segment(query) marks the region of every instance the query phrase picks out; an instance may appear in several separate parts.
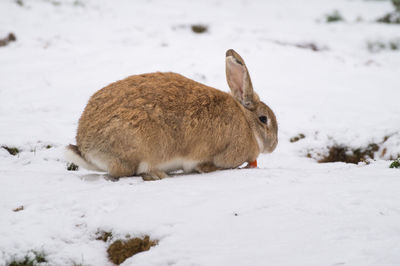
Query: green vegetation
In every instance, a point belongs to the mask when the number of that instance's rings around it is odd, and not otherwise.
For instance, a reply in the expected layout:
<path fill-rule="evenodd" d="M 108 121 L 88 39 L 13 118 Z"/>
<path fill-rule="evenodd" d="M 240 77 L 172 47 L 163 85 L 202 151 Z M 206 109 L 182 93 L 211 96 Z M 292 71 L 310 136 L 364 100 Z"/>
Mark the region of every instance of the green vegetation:
<path fill-rule="evenodd" d="M 390 24 L 400 24 L 400 11 L 394 11 L 392 12 L 387 14 L 377 20 L 377 22 L 385 23 Z"/>
<path fill-rule="evenodd" d="M 380 52 L 385 50 L 392 51 L 396 51 L 400 50 L 400 39 L 392 39 L 394 40 L 386 41 L 371 41 L 367 42 L 367 48 L 370 52 L 375 53 Z"/>
<path fill-rule="evenodd" d="M 43 251 L 39 252 L 37 251 L 33 251 L 29 253 L 31 254 L 25 255 L 23 259 L 14 259 L 10 262 L 5 265 L 10 266 L 38 266 L 42 264 L 42 263 L 46 263 L 47 261 L 45 253 Z"/>
<path fill-rule="evenodd" d="M 19 149 L 15 147 L 2 146 L 0 147 L 6 150 L 12 155 L 14 156 L 18 154 L 19 152 L 20 154 L 20 150 Z"/>
<path fill-rule="evenodd" d="M 15 3 L 20 6 L 24 6 L 24 2 L 21 0 L 15 0 Z"/>
<path fill-rule="evenodd" d="M 400 11 L 400 0 L 392 0 L 392 3 L 397 11 Z"/>
<path fill-rule="evenodd" d="M 340 21 L 344 21 L 344 19 L 340 13 L 338 12 L 340 11 L 334 10 L 333 12 L 326 15 L 325 18 L 327 23 L 338 22 Z"/>
<path fill-rule="evenodd" d="M 400 168 L 400 156 L 399 158 L 395 160 L 390 164 L 389 168 Z"/>
<path fill-rule="evenodd" d="M 73 163 L 67 163 L 67 170 L 70 171 L 77 171 L 79 168 L 79 166 Z"/>
<path fill-rule="evenodd" d="M 385 15 L 377 20 L 377 22 L 385 23 L 390 24 L 400 24 L 400 0 L 392 0 L 392 3 L 395 9 L 395 10 Z"/>

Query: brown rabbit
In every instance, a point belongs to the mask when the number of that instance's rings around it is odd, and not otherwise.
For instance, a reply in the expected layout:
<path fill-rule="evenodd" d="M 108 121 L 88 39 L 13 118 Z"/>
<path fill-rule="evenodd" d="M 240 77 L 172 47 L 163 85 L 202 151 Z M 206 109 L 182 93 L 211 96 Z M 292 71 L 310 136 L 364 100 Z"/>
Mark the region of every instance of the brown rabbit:
<path fill-rule="evenodd" d="M 255 161 L 259 154 L 272 152 L 277 144 L 277 122 L 273 111 L 259 99 L 258 95 L 254 92 L 249 74 L 243 59 L 233 49 L 226 51 L 226 75 L 231 94 L 207 86 L 175 73 L 152 73 L 132 76 L 111 84 L 95 93 L 89 101 L 80 119 L 76 139 L 78 145 L 68 145 L 66 151 L 70 161 L 90 170 L 106 171 L 114 177 L 141 175 L 145 181 L 165 178 L 168 172 L 182 169 L 186 172 L 205 172 L 238 167 L 245 162 Z"/>

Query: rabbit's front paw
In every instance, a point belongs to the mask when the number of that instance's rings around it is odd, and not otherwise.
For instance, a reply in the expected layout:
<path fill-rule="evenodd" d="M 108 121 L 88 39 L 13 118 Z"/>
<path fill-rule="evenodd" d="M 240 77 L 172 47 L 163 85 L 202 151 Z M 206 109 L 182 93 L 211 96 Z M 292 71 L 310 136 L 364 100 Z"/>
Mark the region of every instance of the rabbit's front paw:
<path fill-rule="evenodd" d="M 141 174 L 143 180 L 146 181 L 153 181 L 162 179 L 168 177 L 168 176 L 165 172 L 157 170 Z"/>

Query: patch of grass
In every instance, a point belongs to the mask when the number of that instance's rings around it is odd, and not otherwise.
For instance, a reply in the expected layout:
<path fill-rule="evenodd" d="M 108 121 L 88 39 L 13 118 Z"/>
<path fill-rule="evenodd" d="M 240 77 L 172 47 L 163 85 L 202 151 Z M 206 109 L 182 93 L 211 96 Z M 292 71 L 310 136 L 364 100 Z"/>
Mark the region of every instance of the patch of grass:
<path fill-rule="evenodd" d="M 41 263 L 45 263 L 47 262 L 46 255 L 43 251 L 40 252 L 36 251 L 32 251 L 31 254 L 25 255 L 23 259 L 14 259 L 6 264 L 8 266 L 37 266 L 41 264 Z"/>
<path fill-rule="evenodd" d="M 400 39 L 392 39 L 394 40 L 386 41 L 371 41 L 367 42 L 367 48 L 370 52 L 374 53 L 384 51 L 382 50 L 396 51 L 400 50 Z"/>
<path fill-rule="evenodd" d="M 191 25 L 191 30 L 195 33 L 199 34 L 204 33 L 208 31 L 208 26 L 206 25 L 198 24 L 195 24 Z"/>
<path fill-rule="evenodd" d="M 35 263 L 33 259 L 31 259 L 27 256 L 25 256 L 23 260 L 13 260 L 9 263 L 5 265 L 10 266 L 35 266 L 35 264 L 33 263 Z"/>
<path fill-rule="evenodd" d="M 313 42 L 304 42 L 294 43 L 281 41 L 277 40 L 273 40 L 272 42 L 284 46 L 290 46 L 302 49 L 307 49 L 316 52 L 329 50 L 329 48 L 328 47 L 319 45 Z"/>
<path fill-rule="evenodd" d="M 112 232 L 100 230 L 96 232 L 96 240 L 100 240 L 104 242 L 106 242 L 113 238 Z"/>
<path fill-rule="evenodd" d="M 24 2 L 21 0 L 15 0 L 15 3 L 20 6 L 24 6 Z"/>
<path fill-rule="evenodd" d="M 289 141 L 292 143 L 293 143 L 305 138 L 305 135 L 301 133 L 299 134 L 298 135 L 291 138 L 290 139 Z"/>
<path fill-rule="evenodd" d="M 329 23 L 335 22 L 344 21 L 344 19 L 342 15 L 340 14 L 338 10 L 334 10 L 333 12 L 326 15 L 325 18 L 326 22 Z"/>
<path fill-rule="evenodd" d="M 395 11 L 391 12 L 378 19 L 377 18 L 377 22 L 389 24 L 400 24 L 400 11 Z"/>
<path fill-rule="evenodd" d="M 79 170 L 79 166 L 73 163 L 67 163 L 67 170 L 70 171 L 75 171 Z"/>
<path fill-rule="evenodd" d="M 61 2 L 60 1 L 50 0 L 51 1 L 47 1 L 49 2 L 53 5 L 56 6 L 60 6 L 61 4 Z"/>
<path fill-rule="evenodd" d="M 400 24 L 400 0 L 391 0 L 392 3 L 395 9 L 395 10 L 389 13 L 378 19 L 377 18 L 377 22 L 391 24 Z"/>
<path fill-rule="evenodd" d="M 20 153 L 20 150 L 19 149 L 15 147 L 2 146 L 0 147 L 8 151 L 9 153 L 10 154 L 14 156 Z"/>
<path fill-rule="evenodd" d="M 390 164 L 389 168 L 400 168 L 400 158 L 399 158 L 395 160 Z"/>
<path fill-rule="evenodd" d="M 42 252 L 34 251 L 33 252 L 35 256 L 35 258 L 34 258 L 37 263 L 43 263 L 47 262 L 46 255 L 42 250 Z"/>
<path fill-rule="evenodd" d="M 128 258 L 140 252 L 147 251 L 153 246 L 157 245 L 157 241 L 151 240 L 149 236 L 145 236 L 144 238 L 134 238 L 126 240 L 117 240 L 112 243 L 107 250 L 108 256 L 113 263 L 118 265 L 124 262 Z"/>
<path fill-rule="evenodd" d="M 397 11 L 400 11 L 400 0 L 393 0 L 391 1 Z"/>
<path fill-rule="evenodd" d="M 82 1 L 78 0 L 75 0 L 73 3 L 74 6 L 80 7 L 84 7 L 85 5 Z"/>
<path fill-rule="evenodd" d="M 307 49 L 311 50 L 315 52 L 326 50 L 327 50 L 325 47 L 321 47 L 314 43 L 308 42 L 310 43 L 302 43 L 294 44 L 295 47 L 303 49 Z"/>
<path fill-rule="evenodd" d="M 324 155 L 320 160 L 318 160 L 319 163 L 340 162 L 350 163 L 357 164 L 360 162 L 368 162 L 368 159 L 374 159 L 376 153 L 379 149 L 379 145 L 375 143 L 371 143 L 366 147 L 356 148 L 356 149 L 345 146 L 340 145 L 336 145 L 329 147 L 328 154 Z"/>
<path fill-rule="evenodd" d="M 82 262 L 78 263 L 76 262 L 72 262 L 72 265 L 75 266 L 92 266 L 90 264 L 86 264 L 85 261 L 84 263 L 82 258 Z"/>

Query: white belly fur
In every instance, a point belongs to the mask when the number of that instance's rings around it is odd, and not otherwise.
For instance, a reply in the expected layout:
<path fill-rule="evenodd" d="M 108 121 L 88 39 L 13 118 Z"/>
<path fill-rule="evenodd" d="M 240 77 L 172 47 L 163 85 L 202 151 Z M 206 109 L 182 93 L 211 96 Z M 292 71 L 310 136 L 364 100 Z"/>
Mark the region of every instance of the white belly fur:
<path fill-rule="evenodd" d="M 174 171 L 183 169 L 182 170 L 186 173 L 194 172 L 193 171 L 199 162 L 197 161 L 180 158 L 176 158 L 169 161 L 156 165 L 156 167 L 152 167 L 148 162 L 143 161 L 139 163 L 136 173 L 138 175 L 145 173 L 147 173 L 153 169 L 155 169 L 169 173 L 168 172 Z M 98 154 L 93 153 L 89 153 L 87 157 L 90 162 L 99 169 L 95 170 L 100 170 L 107 171 L 107 161 L 99 157 Z"/>
<path fill-rule="evenodd" d="M 169 172 L 183 169 L 184 173 L 189 173 L 193 171 L 198 164 L 199 162 L 197 161 L 180 158 L 176 158 L 169 161 L 160 164 L 155 167 L 160 171 Z"/>

